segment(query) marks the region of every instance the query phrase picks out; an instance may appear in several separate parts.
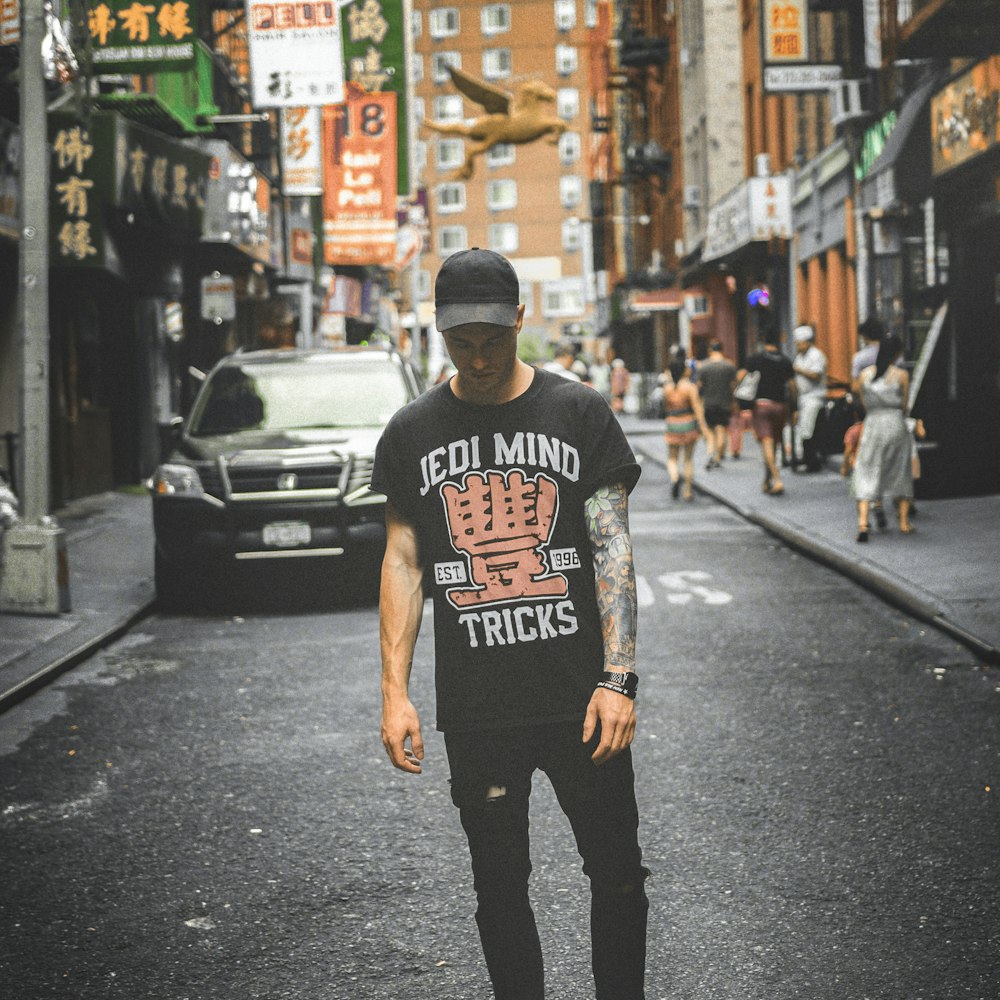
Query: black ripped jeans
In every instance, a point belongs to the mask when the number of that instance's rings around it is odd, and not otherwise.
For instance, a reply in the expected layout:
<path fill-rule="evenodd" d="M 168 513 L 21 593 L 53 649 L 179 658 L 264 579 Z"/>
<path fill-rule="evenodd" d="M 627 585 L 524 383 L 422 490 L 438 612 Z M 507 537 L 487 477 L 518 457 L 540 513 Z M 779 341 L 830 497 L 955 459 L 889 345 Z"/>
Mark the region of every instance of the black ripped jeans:
<path fill-rule="evenodd" d="M 452 779 L 452 796 L 468 838 L 478 905 L 476 919 L 496 1000 L 544 1000 L 544 978 L 540 943 L 528 895 L 530 871 L 528 813 L 532 775 L 536 768 L 545 772 L 572 827 L 592 893 L 591 918 L 592 960 L 597 1000 L 643 1000 L 648 902 L 643 885 L 649 873 L 642 865 L 637 837 L 638 819 L 630 750 L 597 767 L 590 758 L 598 739 L 582 744 L 582 723 L 560 724 L 543 727 L 525 727 L 504 732 L 445 734 Z"/>

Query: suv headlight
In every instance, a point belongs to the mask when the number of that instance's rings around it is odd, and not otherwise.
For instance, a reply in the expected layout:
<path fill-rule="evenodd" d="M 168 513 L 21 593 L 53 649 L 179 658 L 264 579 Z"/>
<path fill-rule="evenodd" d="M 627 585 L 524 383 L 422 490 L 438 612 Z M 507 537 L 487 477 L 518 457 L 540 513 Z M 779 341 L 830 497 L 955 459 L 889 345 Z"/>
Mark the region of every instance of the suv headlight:
<path fill-rule="evenodd" d="M 159 466 L 147 483 L 149 490 L 156 496 L 179 496 L 193 498 L 199 498 L 205 495 L 201 479 L 197 470 L 191 466 L 176 464 L 165 464 Z"/>

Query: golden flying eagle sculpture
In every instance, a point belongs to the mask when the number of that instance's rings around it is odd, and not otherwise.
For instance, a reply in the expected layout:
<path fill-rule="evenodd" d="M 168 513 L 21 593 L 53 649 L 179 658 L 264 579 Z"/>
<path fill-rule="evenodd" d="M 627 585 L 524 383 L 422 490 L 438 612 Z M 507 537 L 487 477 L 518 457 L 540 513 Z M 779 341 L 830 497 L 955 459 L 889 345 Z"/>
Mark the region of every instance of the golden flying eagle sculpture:
<path fill-rule="evenodd" d="M 551 143 L 557 143 L 567 126 L 561 119 L 546 110 L 545 105 L 556 103 L 556 92 L 542 81 L 533 80 L 520 83 L 513 94 L 478 80 L 453 67 L 448 68 L 455 87 L 465 96 L 488 112 L 471 123 L 423 121 L 426 127 L 443 135 L 458 135 L 470 140 L 463 165 L 451 175 L 456 179 L 468 179 L 473 175 L 475 158 L 499 143 L 527 144 L 546 135 Z"/>

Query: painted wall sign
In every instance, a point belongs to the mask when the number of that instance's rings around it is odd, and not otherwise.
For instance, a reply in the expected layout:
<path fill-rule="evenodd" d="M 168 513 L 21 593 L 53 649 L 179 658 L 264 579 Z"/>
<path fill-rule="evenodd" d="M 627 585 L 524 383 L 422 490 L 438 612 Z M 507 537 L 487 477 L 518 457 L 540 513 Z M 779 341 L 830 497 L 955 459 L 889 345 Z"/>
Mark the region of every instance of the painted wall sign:
<path fill-rule="evenodd" d="M 980 155 L 1000 143 L 1000 55 L 993 55 L 954 80 L 932 98 L 931 107 L 932 171 L 938 175 Z"/>

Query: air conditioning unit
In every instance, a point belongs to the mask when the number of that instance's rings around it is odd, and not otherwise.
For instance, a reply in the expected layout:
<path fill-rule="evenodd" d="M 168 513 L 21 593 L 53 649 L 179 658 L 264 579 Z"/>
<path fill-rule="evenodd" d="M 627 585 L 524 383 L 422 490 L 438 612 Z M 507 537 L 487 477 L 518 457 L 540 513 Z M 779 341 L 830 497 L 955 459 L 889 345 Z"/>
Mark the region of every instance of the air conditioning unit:
<path fill-rule="evenodd" d="M 831 124 L 835 127 L 850 121 L 867 117 L 871 114 L 871 106 L 868 82 L 863 80 L 844 80 L 836 83 L 830 87 L 829 94 L 830 98 Z"/>
<path fill-rule="evenodd" d="M 686 209 L 700 209 L 702 205 L 702 197 L 700 185 L 685 185 L 683 189 L 683 207 Z"/>
<path fill-rule="evenodd" d="M 679 55 L 679 63 L 682 68 L 689 68 L 691 61 L 691 55 L 690 50 L 686 47 L 681 47 Z"/>

